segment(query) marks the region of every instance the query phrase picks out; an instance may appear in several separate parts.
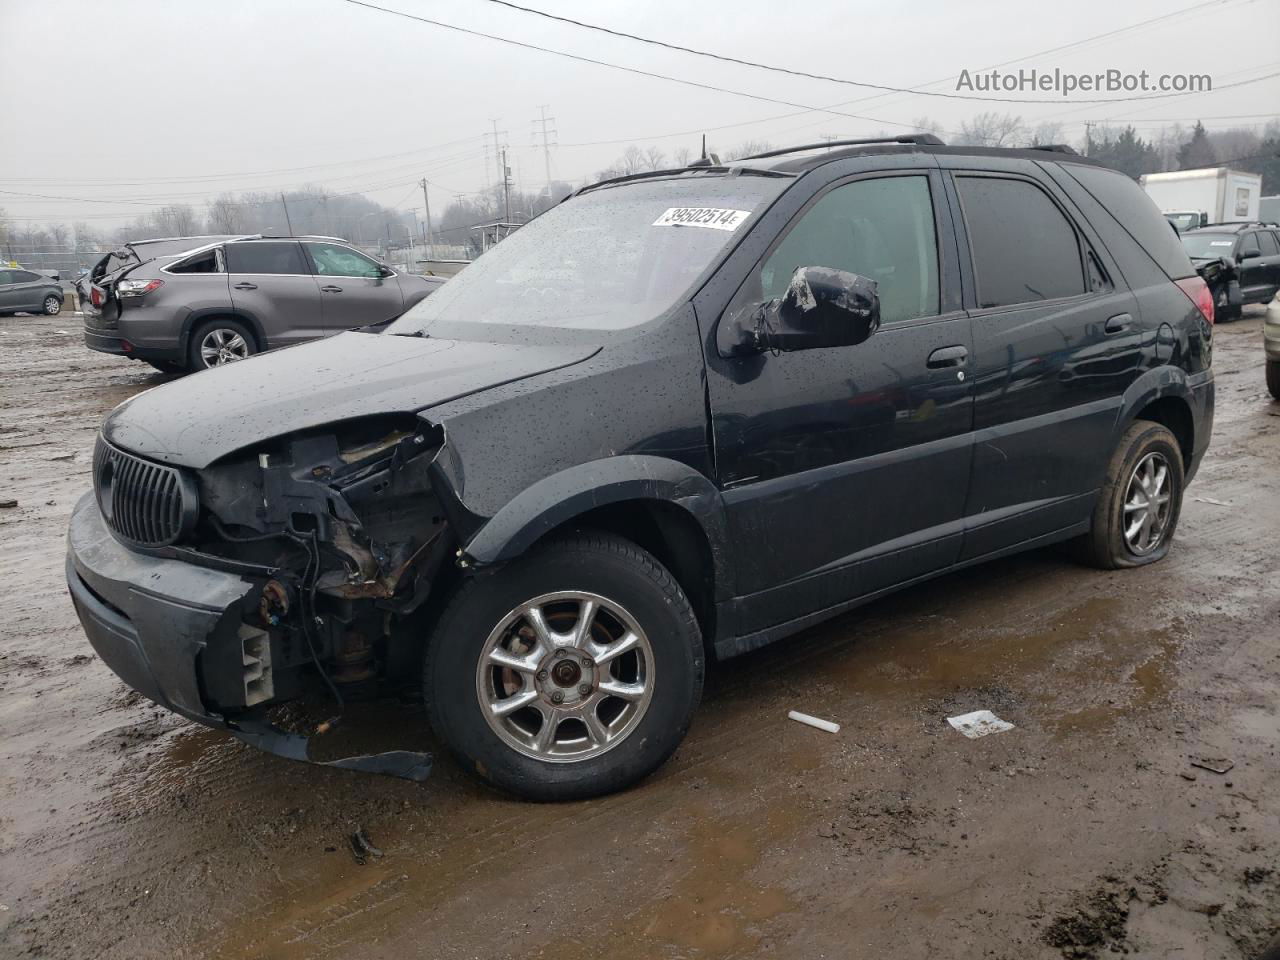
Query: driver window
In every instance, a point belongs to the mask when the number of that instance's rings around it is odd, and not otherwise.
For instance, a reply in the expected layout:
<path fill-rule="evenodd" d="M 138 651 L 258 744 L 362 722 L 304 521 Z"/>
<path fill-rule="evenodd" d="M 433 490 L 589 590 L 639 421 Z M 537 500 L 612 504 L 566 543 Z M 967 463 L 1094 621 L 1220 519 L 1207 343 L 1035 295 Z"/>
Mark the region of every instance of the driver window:
<path fill-rule="evenodd" d="M 883 324 L 939 314 L 937 242 L 930 189 L 927 176 L 903 176 L 857 181 L 835 188 L 817 201 L 760 266 L 756 284 L 747 284 L 759 291 L 761 300 L 781 298 L 797 266 L 822 266 L 859 274 L 877 282 Z"/>
<path fill-rule="evenodd" d="M 322 276 L 377 278 L 382 277 L 381 266 L 353 250 L 338 245 L 318 243 L 305 243 L 305 247 L 312 263 L 315 274 Z"/>

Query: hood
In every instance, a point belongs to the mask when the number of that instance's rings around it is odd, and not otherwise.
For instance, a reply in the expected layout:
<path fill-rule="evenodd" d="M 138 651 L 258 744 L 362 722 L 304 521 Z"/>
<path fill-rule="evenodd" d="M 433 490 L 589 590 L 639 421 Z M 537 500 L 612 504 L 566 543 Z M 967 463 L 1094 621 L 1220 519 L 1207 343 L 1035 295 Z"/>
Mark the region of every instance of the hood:
<path fill-rule="evenodd" d="M 367 415 L 417 411 L 473 393 L 579 362 L 597 353 L 597 345 L 541 346 L 449 340 L 348 332 L 288 349 L 269 352 L 150 389 L 121 404 L 106 419 L 102 433 L 113 445 L 151 459 L 199 470 L 235 450 L 294 432 Z"/>

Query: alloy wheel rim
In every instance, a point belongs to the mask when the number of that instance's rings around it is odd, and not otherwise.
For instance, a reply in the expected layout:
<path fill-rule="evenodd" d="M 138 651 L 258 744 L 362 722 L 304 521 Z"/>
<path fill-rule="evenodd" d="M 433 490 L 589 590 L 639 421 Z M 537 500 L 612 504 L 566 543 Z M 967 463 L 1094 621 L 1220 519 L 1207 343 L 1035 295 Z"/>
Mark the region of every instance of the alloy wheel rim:
<path fill-rule="evenodd" d="M 563 763 L 590 760 L 618 746 L 634 731 L 651 704 L 654 685 L 654 657 L 649 640 L 633 616 L 621 605 L 598 594 L 582 591 L 563 591 L 537 596 L 507 613 L 488 636 L 477 663 L 476 689 L 479 705 L 489 727 L 509 747 L 526 756 L 543 761 Z"/>
<path fill-rule="evenodd" d="M 1171 471 L 1168 461 L 1162 453 L 1152 452 L 1143 457 L 1135 467 L 1127 484 L 1123 512 L 1123 535 L 1129 551 L 1137 556 L 1148 555 L 1159 547 L 1167 534 L 1172 511 Z"/>
<path fill-rule="evenodd" d="M 52 315 L 59 312 L 59 304 L 55 297 L 48 297 L 45 301 L 44 307 L 46 314 Z"/>
<path fill-rule="evenodd" d="M 246 358 L 249 354 L 248 344 L 244 337 L 234 330 L 219 328 L 208 332 L 201 341 L 200 350 L 202 361 L 207 368 L 238 361 Z"/>

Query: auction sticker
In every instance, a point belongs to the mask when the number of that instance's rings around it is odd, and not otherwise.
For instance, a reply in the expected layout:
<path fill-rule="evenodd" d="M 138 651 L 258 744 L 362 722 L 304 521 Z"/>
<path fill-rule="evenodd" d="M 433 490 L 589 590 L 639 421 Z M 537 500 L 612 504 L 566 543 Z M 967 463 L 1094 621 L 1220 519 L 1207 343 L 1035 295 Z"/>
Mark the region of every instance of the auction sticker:
<path fill-rule="evenodd" d="M 730 231 L 734 230 L 749 217 L 751 211 L 715 208 L 669 208 L 651 225 L 656 226 L 693 226 Z"/>

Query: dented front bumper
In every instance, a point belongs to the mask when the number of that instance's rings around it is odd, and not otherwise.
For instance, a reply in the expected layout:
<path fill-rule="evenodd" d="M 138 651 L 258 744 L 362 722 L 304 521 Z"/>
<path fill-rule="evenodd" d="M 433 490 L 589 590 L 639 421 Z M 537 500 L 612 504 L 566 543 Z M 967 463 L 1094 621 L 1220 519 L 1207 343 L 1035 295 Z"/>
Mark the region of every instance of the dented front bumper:
<path fill-rule="evenodd" d="M 228 731 L 246 743 L 288 759 L 317 763 L 308 756 L 309 738 L 276 729 L 254 710 L 228 717 L 209 705 L 203 693 L 202 660 L 211 647 L 240 646 L 247 605 L 256 593 L 255 585 L 235 574 L 132 551 L 116 540 L 106 525 L 91 492 L 76 504 L 69 527 L 66 572 L 71 597 L 85 633 L 98 656 L 128 685 L 152 701 L 191 720 Z M 421 780 L 431 771 L 431 755 L 402 751 L 329 760 L 321 765 Z"/>
<path fill-rule="evenodd" d="M 212 637 L 235 635 L 243 618 L 243 605 L 253 586 L 238 576 L 171 559 L 152 557 L 130 550 L 116 540 L 105 523 L 91 492 L 80 500 L 72 515 L 68 536 L 67 577 L 72 600 L 91 645 L 104 662 L 130 686 L 153 701 L 188 718 L 214 727 L 227 727 L 225 718 L 209 709 L 202 698 L 198 672 L 200 659 Z"/>

